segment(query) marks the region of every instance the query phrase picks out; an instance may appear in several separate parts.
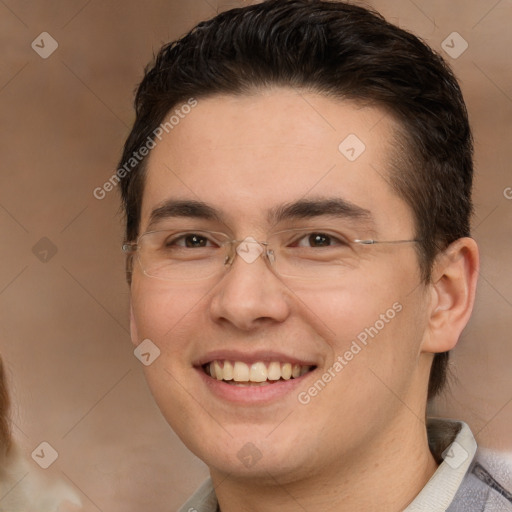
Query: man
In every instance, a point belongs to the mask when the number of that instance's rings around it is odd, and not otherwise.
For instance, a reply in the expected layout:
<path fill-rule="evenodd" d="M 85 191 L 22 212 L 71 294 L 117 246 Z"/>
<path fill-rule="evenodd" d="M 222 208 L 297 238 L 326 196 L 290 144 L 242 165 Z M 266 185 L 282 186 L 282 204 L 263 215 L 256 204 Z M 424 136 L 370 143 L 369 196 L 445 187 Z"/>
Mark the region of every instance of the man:
<path fill-rule="evenodd" d="M 183 506 L 182 511 L 427 511 L 512 510 L 512 498 L 478 461 L 474 439 L 468 426 L 458 421 L 426 420 L 426 404 L 443 388 L 448 358 L 472 312 L 479 264 L 478 249 L 470 234 L 472 170 L 472 140 L 463 99 L 456 81 L 444 62 L 418 39 L 363 8 L 339 2 L 273 0 L 218 15 L 162 49 L 137 91 L 135 124 L 127 140 L 119 171 L 127 223 L 125 248 L 132 303 L 131 325 L 133 342 L 146 356 L 147 381 L 164 416 L 189 449 L 208 465 L 212 478 Z"/>

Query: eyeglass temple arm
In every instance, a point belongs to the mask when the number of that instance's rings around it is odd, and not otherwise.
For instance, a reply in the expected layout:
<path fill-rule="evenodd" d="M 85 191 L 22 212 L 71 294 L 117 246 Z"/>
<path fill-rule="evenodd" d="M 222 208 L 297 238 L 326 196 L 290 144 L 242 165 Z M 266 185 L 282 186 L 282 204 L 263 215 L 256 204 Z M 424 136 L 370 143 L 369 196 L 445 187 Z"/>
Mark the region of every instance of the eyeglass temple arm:
<path fill-rule="evenodd" d="M 422 241 L 423 240 L 418 239 L 402 240 L 394 240 L 390 241 L 374 240 L 372 239 L 364 240 L 357 239 L 352 242 L 360 244 L 364 245 L 383 244 L 392 244 L 413 243 L 418 243 Z"/>

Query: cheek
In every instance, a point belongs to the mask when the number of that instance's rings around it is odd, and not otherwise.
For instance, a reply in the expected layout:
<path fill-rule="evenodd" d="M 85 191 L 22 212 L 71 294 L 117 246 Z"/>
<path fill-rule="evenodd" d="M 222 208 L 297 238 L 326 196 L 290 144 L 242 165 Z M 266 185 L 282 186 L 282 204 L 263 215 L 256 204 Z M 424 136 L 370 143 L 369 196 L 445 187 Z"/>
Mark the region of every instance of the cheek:
<path fill-rule="evenodd" d="M 383 290 L 378 296 L 359 295 L 354 292 L 341 292 L 336 296 L 325 295 L 322 303 L 314 303 L 319 314 L 324 313 L 324 318 L 331 318 L 330 328 L 336 333 L 330 339 L 332 358 L 326 365 L 324 372 L 312 387 L 300 389 L 302 403 L 308 402 L 307 409 L 310 414 L 305 420 L 309 423 L 322 422 L 325 436 L 339 436 L 339 426 L 343 424 L 344 434 L 348 439 L 358 439 L 362 434 L 361 425 L 370 426 L 365 434 L 369 439 L 378 434 L 371 431 L 374 425 L 382 425 L 403 409 L 403 400 L 409 404 L 408 393 L 418 362 L 418 357 L 424 324 L 418 311 L 421 296 L 402 296 L 397 289 L 387 293 Z"/>
<path fill-rule="evenodd" d="M 178 349 L 178 345 L 185 343 L 187 339 L 180 335 L 187 327 L 200 309 L 202 300 L 206 295 L 204 285 L 200 289 L 189 284 L 171 285 L 163 281 L 147 278 L 143 276 L 138 276 L 133 278 L 132 289 L 132 301 L 133 313 L 138 335 L 139 341 L 148 338 L 158 345 L 162 350 L 171 351 Z"/>
<path fill-rule="evenodd" d="M 195 411 L 190 407 L 196 403 L 190 400 L 190 394 L 196 395 L 195 390 L 188 387 L 189 372 L 194 371 L 190 366 L 191 350 L 190 340 L 193 336 L 194 326 L 198 326 L 198 314 L 202 304 L 201 300 L 204 296 L 204 285 L 202 293 L 187 285 L 178 286 L 141 276 L 134 276 L 132 287 L 132 304 L 139 344 L 142 340 L 149 339 L 159 348 L 161 354 L 151 364 L 143 368 L 148 385 L 158 405 L 172 428 L 179 432 L 184 432 L 191 423 L 195 414 L 200 414 L 200 409 Z"/>
<path fill-rule="evenodd" d="M 300 316 L 308 323 L 314 323 L 316 330 L 322 334 L 327 342 L 338 352 L 346 350 L 351 340 L 359 339 L 364 343 L 365 339 L 371 339 L 373 334 L 378 334 L 389 329 L 389 325 L 394 324 L 400 315 L 403 308 L 404 297 L 400 287 L 380 281 L 377 277 L 367 279 L 355 278 L 329 287 L 325 286 L 320 289 L 316 288 L 302 288 L 290 286 L 294 294 L 299 300 L 303 307 Z"/>
<path fill-rule="evenodd" d="M 310 321 L 315 321 L 317 333 L 322 329 L 323 339 L 329 343 L 332 354 L 331 364 L 340 356 L 347 360 L 351 366 L 361 368 L 361 373 L 353 375 L 365 389 L 366 369 L 379 369 L 387 379 L 402 378 L 413 371 L 418 357 L 423 336 L 427 326 L 424 286 L 420 284 L 416 261 L 413 254 L 410 258 L 404 258 L 400 266 L 393 263 L 369 269 L 365 277 L 349 278 L 340 286 L 318 290 L 294 289 L 295 293 L 310 312 Z"/>

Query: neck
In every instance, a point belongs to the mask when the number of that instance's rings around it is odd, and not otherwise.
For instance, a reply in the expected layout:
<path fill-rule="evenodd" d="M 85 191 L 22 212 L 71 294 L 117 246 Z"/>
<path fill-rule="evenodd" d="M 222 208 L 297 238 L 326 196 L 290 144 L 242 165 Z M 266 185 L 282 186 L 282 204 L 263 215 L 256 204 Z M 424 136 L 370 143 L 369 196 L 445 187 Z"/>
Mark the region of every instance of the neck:
<path fill-rule="evenodd" d="M 211 470 L 212 478 L 222 512 L 295 512 L 299 510 L 314 510 L 318 512 L 345 512 L 357 510 L 385 510 L 391 512 L 403 511 L 421 490 L 438 467 L 430 452 L 424 424 L 414 418 L 413 425 L 396 424 L 356 453 L 348 454 L 340 452 L 339 460 L 335 463 L 309 472 L 307 477 L 291 478 L 287 475 L 272 474 L 270 467 L 264 478 L 235 477 Z"/>

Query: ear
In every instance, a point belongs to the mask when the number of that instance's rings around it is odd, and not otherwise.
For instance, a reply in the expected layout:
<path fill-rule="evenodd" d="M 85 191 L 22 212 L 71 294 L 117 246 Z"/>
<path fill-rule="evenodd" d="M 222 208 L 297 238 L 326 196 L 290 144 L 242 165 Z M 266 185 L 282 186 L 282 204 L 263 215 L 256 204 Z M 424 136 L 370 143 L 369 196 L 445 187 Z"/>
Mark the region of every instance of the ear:
<path fill-rule="evenodd" d="M 138 332 L 134 315 L 132 302 L 130 300 L 130 330 L 132 343 L 135 347 L 139 345 L 139 341 Z"/>
<path fill-rule="evenodd" d="M 469 320 L 474 304 L 479 268 L 479 253 L 477 244 L 473 239 L 465 237 L 457 240 L 439 255 L 435 262 L 432 274 L 430 308 L 428 322 L 428 333 L 421 348 L 425 352 L 437 353 L 448 351 L 454 348 L 462 331 Z"/>

